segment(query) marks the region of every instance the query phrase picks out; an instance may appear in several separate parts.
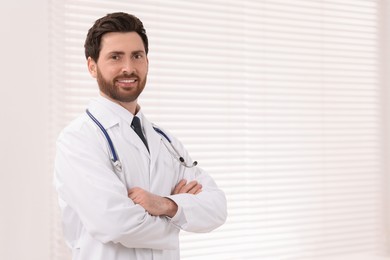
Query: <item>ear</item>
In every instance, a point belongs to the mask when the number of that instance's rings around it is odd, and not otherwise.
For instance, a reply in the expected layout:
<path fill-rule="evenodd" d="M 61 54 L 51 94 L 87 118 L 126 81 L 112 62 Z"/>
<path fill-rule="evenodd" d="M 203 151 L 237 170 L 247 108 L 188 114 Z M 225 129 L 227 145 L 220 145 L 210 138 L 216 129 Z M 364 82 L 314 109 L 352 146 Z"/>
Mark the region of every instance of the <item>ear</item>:
<path fill-rule="evenodd" d="M 88 57 L 87 62 L 88 69 L 92 77 L 96 78 L 97 76 L 97 63 L 90 57 Z"/>

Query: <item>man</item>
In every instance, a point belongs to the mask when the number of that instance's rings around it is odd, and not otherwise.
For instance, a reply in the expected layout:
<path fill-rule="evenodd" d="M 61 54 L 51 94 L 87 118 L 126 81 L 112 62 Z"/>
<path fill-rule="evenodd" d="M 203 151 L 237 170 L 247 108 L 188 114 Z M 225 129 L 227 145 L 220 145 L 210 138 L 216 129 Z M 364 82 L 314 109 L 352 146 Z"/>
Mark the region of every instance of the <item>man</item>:
<path fill-rule="evenodd" d="M 55 183 L 59 198 L 66 242 L 71 248 L 74 260 L 179 259 L 179 231 L 208 232 L 222 225 L 227 218 L 226 199 L 224 193 L 219 189 L 211 177 L 193 162 L 180 142 L 166 131 L 150 123 L 143 114 L 137 100 L 145 86 L 148 72 L 148 39 L 142 23 L 137 17 L 124 13 L 113 13 L 98 19 L 88 33 L 85 43 L 85 51 L 89 72 L 97 81 L 100 91 L 100 96 L 89 104 L 88 110 L 63 130 L 58 139 L 55 167 Z"/>

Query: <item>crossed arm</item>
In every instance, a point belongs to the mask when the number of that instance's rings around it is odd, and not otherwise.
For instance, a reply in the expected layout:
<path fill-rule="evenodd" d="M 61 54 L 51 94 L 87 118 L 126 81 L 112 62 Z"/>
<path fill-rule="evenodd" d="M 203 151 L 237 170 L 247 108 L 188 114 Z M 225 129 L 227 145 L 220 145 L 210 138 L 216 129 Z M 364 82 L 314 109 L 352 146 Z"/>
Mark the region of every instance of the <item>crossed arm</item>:
<path fill-rule="evenodd" d="M 132 199 L 135 204 L 139 204 L 141 206 L 150 214 L 154 216 L 167 216 L 172 218 L 176 213 L 178 209 L 177 203 L 168 198 L 159 196 L 149 192 L 143 189 L 138 187 L 133 188 L 129 189 L 128 194 L 129 198 Z M 202 186 L 196 181 L 192 181 L 188 183 L 183 179 L 176 185 L 171 195 L 186 193 L 196 195 L 202 191 Z"/>

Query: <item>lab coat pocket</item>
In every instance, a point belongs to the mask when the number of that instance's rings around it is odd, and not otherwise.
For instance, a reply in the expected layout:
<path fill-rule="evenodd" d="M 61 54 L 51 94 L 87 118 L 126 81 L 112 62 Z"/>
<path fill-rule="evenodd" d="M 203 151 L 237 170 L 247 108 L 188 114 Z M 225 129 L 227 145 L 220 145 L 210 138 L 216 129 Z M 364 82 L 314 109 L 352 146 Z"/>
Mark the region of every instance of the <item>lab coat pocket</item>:
<path fill-rule="evenodd" d="M 154 169 L 153 169 L 151 181 L 152 183 L 152 187 L 154 187 L 156 192 L 158 189 L 158 194 L 164 196 L 170 195 L 171 192 L 181 178 L 179 168 L 175 158 L 165 149 L 160 150 L 159 158 L 156 162 Z"/>

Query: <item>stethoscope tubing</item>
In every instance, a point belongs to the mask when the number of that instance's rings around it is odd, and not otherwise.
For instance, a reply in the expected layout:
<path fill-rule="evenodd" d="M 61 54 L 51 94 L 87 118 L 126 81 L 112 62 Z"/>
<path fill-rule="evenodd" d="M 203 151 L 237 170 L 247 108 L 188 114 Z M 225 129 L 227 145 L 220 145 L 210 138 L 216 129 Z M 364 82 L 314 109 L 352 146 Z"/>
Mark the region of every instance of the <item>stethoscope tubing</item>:
<path fill-rule="evenodd" d="M 118 161 L 118 157 L 115 150 L 113 143 L 109 135 L 101 123 L 92 115 L 88 109 L 87 108 L 86 112 L 88 115 L 95 123 L 101 130 L 105 137 L 109 145 L 111 152 L 112 158 L 113 156 L 112 161 L 114 162 Z"/>
<path fill-rule="evenodd" d="M 111 159 L 113 164 L 118 171 L 122 170 L 121 164 L 120 162 L 113 143 L 108 133 L 105 129 L 103 125 L 93 116 L 91 112 L 87 109 L 86 112 L 93 122 L 98 126 L 105 137 L 109 146 L 111 153 L 112 159 Z M 191 168 L 194 167 L 198 164 L 197 161 L 193 161 L 192 165 L 187 165 L 187 164 L 184 159 L 177 150 L 172 143 L 171 139 L 160 129 L 156 127 L 153 126 L 154 130 L 167 140 L 174 152 L 176 153 L 177 157 L 176 159 L 180 162 L 180 164 L 187 168 Z M 174 158 L 175 156 L 171 153 L 169 148 L 167 146 L 164 141 L 162 141 L 167 149 L 171 154 Z"/>

